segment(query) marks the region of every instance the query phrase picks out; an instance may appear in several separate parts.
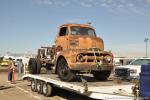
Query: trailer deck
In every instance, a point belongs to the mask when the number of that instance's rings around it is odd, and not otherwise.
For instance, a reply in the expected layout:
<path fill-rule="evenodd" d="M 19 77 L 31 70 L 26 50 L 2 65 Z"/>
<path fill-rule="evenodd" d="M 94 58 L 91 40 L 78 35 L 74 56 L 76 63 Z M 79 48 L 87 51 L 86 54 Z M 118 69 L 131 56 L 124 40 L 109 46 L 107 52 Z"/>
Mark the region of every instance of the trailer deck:
<path fill-rule="evenodd" d="M 102 81 L 96 80 L 91 76 L 87 75 L 84 75 L 80 80 L 80 77 L 76 79 L 78 80 L 74 82 L 65 82 L 60 80 L 58 76 L 59 75 L 53 74 L 40 74 L 38 75 L 26 74 L 22 77 L 25 79 L 26 78 L 34 79 L 35 80 L 42 81 L 46 83 L 52 84 L 53 86 L 61 88 L 66 90 L 75 92 L 79 94 L 87 96 L 94 99 L 127 99 L 133 99 L 134 97 L 134 95 L 132 93 L 132 86 L 134 86 L 134 84 L 130 82 L 125 81 L 119 82 L 118 82 L 115 80 L 110 79 L 106 81 Z"/>

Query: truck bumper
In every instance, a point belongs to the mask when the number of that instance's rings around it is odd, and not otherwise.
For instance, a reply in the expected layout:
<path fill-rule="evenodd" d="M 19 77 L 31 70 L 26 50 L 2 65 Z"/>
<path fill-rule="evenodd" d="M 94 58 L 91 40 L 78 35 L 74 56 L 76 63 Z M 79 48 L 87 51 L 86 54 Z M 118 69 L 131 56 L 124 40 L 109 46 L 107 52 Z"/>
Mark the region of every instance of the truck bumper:
<path fill-rule="evenodd" d="M 70 64 L 69 68 L 72 70 L 77 71 L 98 71 L 111 70 L 113 69 L 113 65 L 101 65 L 99 66 L 95 64 L 97 63 L 77 63 L 75 64 Z"/>

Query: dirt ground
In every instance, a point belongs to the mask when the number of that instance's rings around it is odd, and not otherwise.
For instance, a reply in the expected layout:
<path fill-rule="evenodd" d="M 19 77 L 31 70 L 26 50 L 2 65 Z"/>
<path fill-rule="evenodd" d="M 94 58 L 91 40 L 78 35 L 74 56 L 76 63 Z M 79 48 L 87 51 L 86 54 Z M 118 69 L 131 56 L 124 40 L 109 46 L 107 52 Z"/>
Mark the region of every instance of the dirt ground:
<path fill-rule="evenodd" d="M 42 95 L 35 92 L 31 91 L 30 86 L 30 82 L 29 82 L 25 80 L 26 81 L 19 80 L 18 75 L 18 74 L 16 71 L 15 78 L 15 83 L 17 84 L 13 84 L 9 82 L 7 82 L 7 70 L 6 66 L 5 68 L 0 66 L 0 99 L 3 100 L 67 100 L 65 99 L 74 100 L 92 100 L 89 98 L 85 97 L 78 94 L 73 93 L 68 91 L 56 88 L 55 87 L 53 93 L 52 97 L 45 97 Z"/>

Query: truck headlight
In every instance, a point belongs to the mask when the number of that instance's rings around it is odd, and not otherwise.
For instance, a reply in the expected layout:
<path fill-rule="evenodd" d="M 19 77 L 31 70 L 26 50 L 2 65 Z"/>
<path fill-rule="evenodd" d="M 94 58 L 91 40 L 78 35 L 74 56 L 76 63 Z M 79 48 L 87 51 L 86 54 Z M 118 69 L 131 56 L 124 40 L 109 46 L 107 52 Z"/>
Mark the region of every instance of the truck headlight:
<path fill-rule="evenodd" d="M 130 73 L 135 74 L 137 73 L 137 70 L 135 69 L 130 69 Z"/>
<path fill-rule="evenodd" d="M 110 62 L 112 58 L 110 56 L 106 56 L 105 59 L 106 61 Z"/>
<path fill-rule="evenodd" d="M 79 62 L 83 62 L 84 60 L 84 56 L 81 54 L 77 55 L 76 61 L 77 60 Z"/>

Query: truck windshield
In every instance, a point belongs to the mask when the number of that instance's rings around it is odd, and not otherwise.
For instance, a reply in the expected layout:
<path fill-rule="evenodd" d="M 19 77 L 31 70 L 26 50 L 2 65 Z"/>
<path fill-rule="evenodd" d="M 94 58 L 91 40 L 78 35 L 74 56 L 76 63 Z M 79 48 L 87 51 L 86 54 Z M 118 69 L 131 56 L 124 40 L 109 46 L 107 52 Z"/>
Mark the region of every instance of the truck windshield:
<path fill-rule="evenodd" d="M 130 63 L 130 65 L 143 65 L 150 64 L 150 59 L 136 59 L 136 60 Z"/>
<path fill-rule="evenodd" d="M 72 26 L 71 29 L 71 33 L 74 35 L 81 35 L 94 36 L 95 38 L 96 35 L 94 29 L 86 27 L 84 27 Z"/>

